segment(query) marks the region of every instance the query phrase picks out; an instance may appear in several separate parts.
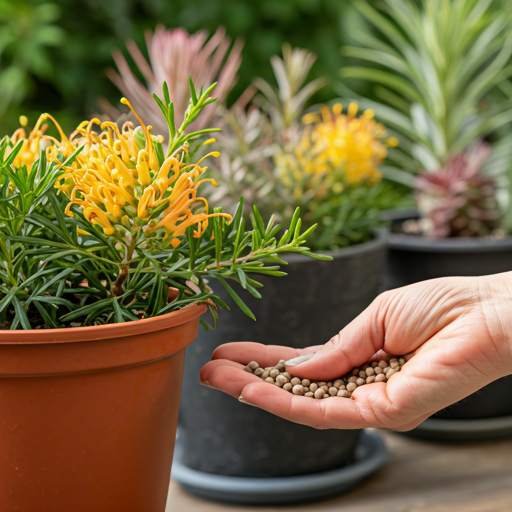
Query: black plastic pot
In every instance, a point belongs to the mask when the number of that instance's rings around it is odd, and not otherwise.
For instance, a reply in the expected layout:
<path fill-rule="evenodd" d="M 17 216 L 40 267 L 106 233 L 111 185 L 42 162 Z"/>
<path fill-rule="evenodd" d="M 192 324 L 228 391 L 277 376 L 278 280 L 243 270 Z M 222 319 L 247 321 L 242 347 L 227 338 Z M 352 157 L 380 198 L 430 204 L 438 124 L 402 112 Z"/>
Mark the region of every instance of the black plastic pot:
<path fill-rule="evenodd" d="M 512 237 L 508 236 L 500 240 L 486 239 L 460 239 L 456 238 L 438 239 L 429 239 L 418 236 L 395 234 L 394 232 L 405 220 L 418 218 L 418 214 L 414 211 L 396 211 L 386 212 L 385 217 L 391 221 L 391 233 L 388 239 L 389 248 L 388 263 L 385 281 L 386 289 L 392 289 L 428 279 L 452 276 L 479 276 L 499 273 L 512 270 Z"/>
<path fill-rule="evenodd" d="M 433 278 L 453 276 L 477 276 L 495 274 L 512 270 L 512 237 L 508 236 L 500 240 L 484 239 L 429 239 L 417 236 L 393 234 L 405 220 L 419 218 L 416 211 L 397 211 L 386 212 L 386 218 L 391 221 L 391 233 L 388 239 L 389 246 L 388 263 L 385 281 L 386 290 Z M 508 376 L 490 384 L 478 392 L 434 415 L 435 419 L 458 420 L 472 420 L 512 416 L 512 376 Z"/>
<path fill-rule="evenodd" d="M 247 406 L 220 392 L 199 385 L 199 372 L 217 346 L 232 341 L 253 341 L 262 343 L 303 347 L 324 343 L 360 313 L 378 294 L 385 265 L 386 243 L 382 233 L 374 241 L 333 252 L 334 261 L 322 262 L 299 256 L 287 257 L 286 277 L 263 276 L 262 300 L 250 297 L 246 302 L 257 317 L 256 323 L 234 308 L 228 312 L 221 311 L 218 329 L 212 332 L 200 332 L 193 346 L 187 351 L 179 423 L 178 441 L 182 464 L 195 470 L 222 475 L 246 477 L 282 477 L 311 474 L 340 468 L 353 463 L 360 431 L 318 430 L 286 421 L 257 408 Z M 223 293 L 217 289 L 220 295 L 227 299 Z"/>

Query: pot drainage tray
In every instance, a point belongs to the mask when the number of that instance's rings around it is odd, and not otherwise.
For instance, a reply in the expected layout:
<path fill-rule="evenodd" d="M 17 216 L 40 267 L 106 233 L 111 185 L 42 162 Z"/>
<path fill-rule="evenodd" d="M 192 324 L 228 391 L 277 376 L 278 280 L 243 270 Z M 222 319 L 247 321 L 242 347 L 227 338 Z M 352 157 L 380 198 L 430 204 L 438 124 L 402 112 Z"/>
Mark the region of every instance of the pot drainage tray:
<path fill-rule="evenodd" d="M 348 491 L 364 478 L 377 470 L 387 461 L 389 454 L 382 439 L 376 434 L 364 432 L 356 452 L 356 463 L 339 469 L 320 473 L 290 477 L 262 478 L 236 477 L 211 474 L 195 470 L 181 464 L 179 450 L 176 454 L 172 469 L 172 478 L 184 486 L 189 492 L 204 498 L 221 501 L 248 504 L 275 504 L 308 501 L 326 498 L 333 495 Z"/>
<path fill-rule="evenodd" d="M 420 425 L 411 431 L 402 433 L 409 436 L 418 438 L 445 441 L 457 442 L 496 440 L 508 437 L 512 437 L 512 416 L 483 419 L 467 420 L 451 420 L 430 418 L 421 423 Z"/>

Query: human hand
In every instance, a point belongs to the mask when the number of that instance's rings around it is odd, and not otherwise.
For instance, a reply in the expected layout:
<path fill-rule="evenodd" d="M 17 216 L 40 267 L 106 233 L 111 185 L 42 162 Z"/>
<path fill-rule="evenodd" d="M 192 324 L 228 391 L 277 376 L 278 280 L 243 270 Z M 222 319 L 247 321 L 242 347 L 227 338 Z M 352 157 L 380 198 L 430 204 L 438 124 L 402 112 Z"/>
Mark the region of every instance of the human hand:
<path fill-rule="evenodd" d="M 435 412 L 471 394 L 494 380 L 512 373 L 512 272 L 493 276 L 444 278 L 426 281 L 383 293 L 360 315 L 325 345 L 298 349 L 282 346 L 268 346 L 250 342 L 230 343 L 217 347 L 210 362 L 204 366 L 200 374 L 201 382 L 223 391 L 242 401 L 292 421 L 318 428 L 332 428 L 349 429 L 374 427 L 405 431 L 413 428 Z M 275 365 L 281 358 L 287 360 L 286 370 L 294 376 L 316 380 L 333 380 L 375 357 L 381 356 L 383 351 L 388 354 L 407 355 L 408 363 L 386 383 L 373 383 L 356 388 L 351 399 L 333 397 L 320 400 L 294 395 L 262 381 L 256 376 L 244 371 L 245 364 L 255 359 L 262 367 Z M 288 360 L 309 354 L 305 362 Z"/>

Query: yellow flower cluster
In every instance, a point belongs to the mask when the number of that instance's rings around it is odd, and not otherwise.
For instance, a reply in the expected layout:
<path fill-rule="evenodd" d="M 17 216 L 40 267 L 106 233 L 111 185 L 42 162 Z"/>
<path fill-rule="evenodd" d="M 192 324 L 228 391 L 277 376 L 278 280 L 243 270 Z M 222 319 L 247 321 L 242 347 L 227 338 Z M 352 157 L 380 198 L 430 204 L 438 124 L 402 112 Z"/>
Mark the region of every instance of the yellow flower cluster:
<path fill-rule="evenodd" d="M 301 143 L 297 149 L 296 154 L 305 172 L 313 172 L 324 173 L 333 168 L 343 168 L 344 175 L 348 183 L 356 183 L 362 181 L 377 182 L 382 178 L 378 167 L 387 156 L 387 146 L 396 146 L 399 142 L 394 138 L 389 138 L 385 141 L 386 133 L 385 127 L 373 119 L 375 113 L 371 110 L 365 110 L 361 116 L 357 117 L 358 105 L 354 102 L 349 105 L 347 114 L 342 114 L 342 105 L 338 103 L 333 106 L 332 112 L 325 106 L 321 108 L 321 114 L 308 114 L 304 116 L 303 123 L 312 124 L 311 129 L 305 130 Z"/>
<path fill-rule="evenodd" d="M 166 238 L 171 237 L 172 246 L 177 247 L 188 226 L 198 226 L 193 235 L 198 238 L 207 227 L 209 218 L 219 216 L 231 219 L 229 215 L 221 213 L 209 214 L 207 200 L 197 196 L 197 189 L 203 182 L 212 180 L 199 178 L 207 168 L 199 166 L 204 158 L 197 163 L 187 165 L 175 155 L 170 156 L 160 165 L 154 145 L 154 137 L 150 134 L 151 126 L 146 127 L 134 111 L 142 128 L 143 137 L 139 137 L 138 129 L 134 129 L 132 123 L 126 122 L 120 131 L 115 123 L 109 122 L 101 123 L 96 119 L 80 124 L 72 139 L 84 147 L 74 164 L 67 168 L 56 186 L 68 194 L 71 200 L 66 210 L 67 214 L 72 216 L 71 205 L 80 205 L 87 221 L 102 227 L 106 235 L 114 235 L 116 226 L 132 229 L 143 229 L 148 232 L 164 228 Z M 92 129 L 94 124 L 100 125 L 101 132 L 97 134 Z M 209 154 L 218 157 L 218 152 Z M 131 108 L 127 100 L 122 101 Z"/>
<path fill-rule="evenodd" d="M 22 140 L 22 147 L 13 164 L 16 169 L 25 163 L 29 171 L 43 149 L 49 162 L 59 162 L 59 152 L 65 159 L 81 148 L 80 152 L 71 165 L 65 166 L 55 186 L 70 198 L 65 213 L 73 217 L 71 206 L 75 204 L 80 206 L 86 219 L 92 224 L 101 226 L 106 235 L 115 234 L 117 225 L 120 231 L 144 229 L 147 233 L 163 228 L 173 247 L 177 247 L 188 226 L 197 226 L 193 235 L 198 238 L 208 225 L 208 218 L 221 216 L 230 219 L 229 214 L 219 213 L 209 214 L 207 200 L 197 196 L 198 186 L 207 181 L 217 185 L 212 179 L 199 179 L 207 168 L 200 165 L 203 159 L 194 164 L 184 164 L 182 157 L 187 151 L 183 147 L 179 155 L 172 155 L 160 163 L 153 141 L 161 139 L 150 134 L 151 126 L 146 127 L 134 111 L 142 128 L 134 128 L 132 122 L 126 122 L 120 130 L 115 123 L 94 119 L 82 122 L 68 139 L 54 118 L 48 114 L 42 114 L 28 138 L 25 131 L 26 118 L 20 118 L 22 128 L 18 129 L 10 139 L 13 147 Z M 53 121 L 61 137 L 60 141 L 45 135 L 46 126 L 42 124 L 47 118 Z M 94 131 L 95 125 L 99 126 L 101 132 Z M 126 99 L 121 100 L 131 108 Z M 209 154 L 218 157 L 218 152 Z"/>
<path fill-rule="evenodd" d="M 66 157 L 70 155 L 76 149 L 67 138 L 58 123 L 50 114 L 45 113 L 41 114 L 34 127 L 27 137 L 25 129 L 28 123 L 27 117 L 23 116 L 20 117 L 20 128 L 16 130 L 10 138 L 11 145 L 6 152 L 7 157 L 21 141 L 21 148 L 14 160 L 12 165 L 16 169 L 20 168 L 22 165 L 26 165 L 29 173 L 35 161 L 39 159 L 41 150 L 45 150 L 50 161 L 56 160 L 59 151 Z M 50 136 L 45 134 L 48 127 L 44 122 L 48 119 L 52 121 L 57 129 L 61 138 L 60 141 Z"/>

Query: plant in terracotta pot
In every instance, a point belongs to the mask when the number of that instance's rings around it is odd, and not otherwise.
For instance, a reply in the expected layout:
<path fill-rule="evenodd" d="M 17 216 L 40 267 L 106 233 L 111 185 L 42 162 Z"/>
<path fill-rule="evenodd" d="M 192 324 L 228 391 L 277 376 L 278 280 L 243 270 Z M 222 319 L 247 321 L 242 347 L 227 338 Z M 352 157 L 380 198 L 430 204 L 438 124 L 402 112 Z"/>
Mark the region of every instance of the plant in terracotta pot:
<path fill-rule="evenodd" d="M 85 121 L 68 138 L 54 121 L 58 137 L 47 135 L 49 115 L 44 113 L 28 136 L 23 128 L 0 142 L 0 400 L 2 449 L 0 453 L 0 509 L 26 512 L 75 511 L 164 512 L 176 431 L 185 349 L 195 338 L 201 316 L 208 308 L 216 321 L 218 308 L 226 307 L 207 282 L 217 280 L 246 314 L 253 315 L 228 282 L 239 283 L 257 297 L 260 275 L 285 275 L 279 271 L 280 253 L 310 254 L 304 244 L 314 227 L 302 232 L 298 211 L 283 237 L 276 237 L 280 227 L 272 220 L 265 225 L 255 206 L 253 229 L 246 230 L 241 201 L 233 217 L 218 208 L 210 210 L 207 200 L 198 194 L 206 167 L 193 156 L 192 146 L 205 131 L 184 133 L 204 107 L 212 103 L 212 87 L 198 93 L 191 84 L 191 100 L 182 124 L 176 128 L 167 88 L 159 102 L 169 126 L 168 144 L 164 151 L 161 135 L 154 136 L 142 121 L 136 129 L 129 121 L 120 128 L 111 122 Z"/>
<path fill-rule="evenodd" d="M 266 275 L 262 280 L 268 301 L 264 303 L 249 297 L 248 304 L 256 314 L 257 323 L 249 322 L 236 311 L 221 314 L 222 322 L 216 332 L 200 333 L 195 346 L 187 352 L 182 406 L 180 412 L 178 440 L 179 453 L 173 472 L 173 477 L 198 494 L 223 500 L 266 503 L 300 500 L 305 497 L 297 491 L 301 481 L 310 487 L 317 478 L 317 473 L 330 474 L 338 484 L 328 485 L 323 479 L 309 497 L 320 497 L 340 490 L 339 482 L 354 482 L 366 444 L 359 431 L 318 431 L 302 425 L 292 424 L 258 409 L 247 407 L 218 392 L 199 385 L 197 374 L 218 345 L 231 341 L 249 340 L 262 343 L 303 347 L 327 341 L 363 310 L 379 292 L 386 251 L 384 237 L 376 232 L 380 211 L 398 202 L 398 194 L 382 182 L 378 168 L 391 144 L 384 127 L 373 120 L 371 111 L 359 113 L 355 103 L 345 108 L 338 104 L 309 114 L 302 120 L 304 100 L 320 83 L 303 83 L 314 58 L 309 52 L 284 46 L 283 59 L 275 57 L 272 62 L 279 85 L 279 91 L 258 79 L 255 83 L 266 96 L 256 96 L 249 107 L 237 104 L 223 116 L 223 132 L 216 137 L 223 155 L 211 173 L 220 186 L 209 190 L 209 197 L 233 208 L 240 193 L 257 201 L 263 212 L 274 212 L 280 222 L 288 223 L 296 207 L 300 205 L 304 226 L 319 224 L 311 239 L 312 246 L 331 255 L 333 262 L 309 262 L 300 255 L 286 256 L 288 276 L 281 280 Z M 363 472 L 376 470 L 372 462 Z M 220 296 L 227 299 L 227 294 L 217 287 Z M 383 460 L 377 456 L 373 459 L 378 466 Z"/>
<path fill-rule="evenodd" d="M 354 3 L 377 31 L 377 37 L 362 35 L 361 46 L 345 48 L 345 53 L 370 64 L 363 67 L 349 67 L 342 70 L 343 76 L 369 80 L 375 84 L 374 93 L 378 100 L 359 99 L 362 104 L 375 110 L 377 117 L 393 129 L 400 140 L 398 148 L 391 150 L 383 173 L 390 178 L 410 185 L 415 191 L 417 210 L 387 212 L 391 227 L 387 289 L 427 279 L 455 275 L 483 275 L 512 270 L 512 239 L 508 234 L 510 230 L 510 167 L 512 155 L 509 133 L 512 116 L 508 79 L 512 74 L 512 14 L 507 5 L 500 1 L 468 0 L 457 2 L 438 0 L 421 4 L 408 0 L 382 2 L 377 8 L 362 0 Z M 512 400 L 509 393 L 510 377 L 492 384 L 466 401 L 436 415 L 437 423 L 428 420 L 418 431 L 425 430 L 425 435 L 442 436 L 459 439 L 512 433 Z M 342 93 L 355 97 L 345 87 Z"/>

